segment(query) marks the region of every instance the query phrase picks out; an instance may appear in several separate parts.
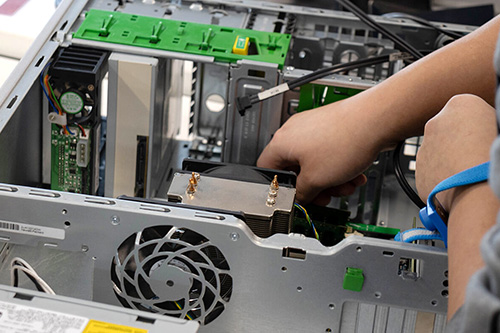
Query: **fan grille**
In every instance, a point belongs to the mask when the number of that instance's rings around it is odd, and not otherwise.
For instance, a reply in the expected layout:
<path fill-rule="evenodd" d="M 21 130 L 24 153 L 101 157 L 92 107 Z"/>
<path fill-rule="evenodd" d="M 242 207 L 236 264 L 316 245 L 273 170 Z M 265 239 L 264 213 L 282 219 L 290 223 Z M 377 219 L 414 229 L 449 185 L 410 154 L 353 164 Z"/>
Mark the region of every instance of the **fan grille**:
<path fill-rule="evenodd" d="M 231 297 L 233 281 L 229 273 L 229 265 L 221 251 L 205 237 L 189 229 L 170 226 L 152 226 L 130 236 L 120 245 L 112 261 L 111 270 L 111 277 L 115 294 L 123 306 L 185 319 L 196 320 L 203 324 L 208 324 L 219 316 L 224 310 Z"/>

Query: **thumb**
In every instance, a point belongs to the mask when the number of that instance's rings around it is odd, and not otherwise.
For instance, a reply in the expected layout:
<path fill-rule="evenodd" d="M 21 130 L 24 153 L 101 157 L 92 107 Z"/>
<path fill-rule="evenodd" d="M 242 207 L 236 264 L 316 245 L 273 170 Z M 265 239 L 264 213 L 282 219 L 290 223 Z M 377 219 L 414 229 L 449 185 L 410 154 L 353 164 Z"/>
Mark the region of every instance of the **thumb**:
<path fill-rule="evenodd" d="M 315 186 L 310 177 L 308 177 L 304 170 L 302 170 L 297 177 L 296 192 L 296 200 L 302 204 L 306 204 L 314 200 L 318 195 L 324 188 L 319 186 Z"/>

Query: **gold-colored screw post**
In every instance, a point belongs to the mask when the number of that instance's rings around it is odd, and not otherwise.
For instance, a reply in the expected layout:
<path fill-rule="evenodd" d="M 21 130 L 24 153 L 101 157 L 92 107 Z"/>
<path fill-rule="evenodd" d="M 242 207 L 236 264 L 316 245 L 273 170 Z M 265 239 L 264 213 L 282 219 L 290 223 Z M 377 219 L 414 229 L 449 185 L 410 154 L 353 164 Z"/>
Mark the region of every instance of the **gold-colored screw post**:
<path fill-rule="evenodd" d="M 198 177 L 197 177 L 195 172 L 192 172 L 192 176 L 190 180 L 190 182 L 192 181 L 195 187 L 196 185 L 197 187 L 198 181 Z"/>
<path fill-rule="evenodd" d="M 268 193 L 268 196 L 266 201 L 266 205 L 270 207 L 276 204 L 276 198 L 278 194 L 279 184 L 278 185 L 277 175 L 275 175 L 274 178 L 271 183 L 270 186 Z"/>
<path fill-rule="evenodd" d="M 193 195 L 196 191 L 196 180 L 194 178 L 190 178 L 189 180 L 189 184 L 187 188 L 187 193 L 191 195 Z"/>
<path fill-rule="evenodd" d="M 271 183 L 271 189 L 275 190 L 276 192 L 279 188 L 279 184 L 277 179 L 277 175 L 275 175 L 274 178 Z"/>

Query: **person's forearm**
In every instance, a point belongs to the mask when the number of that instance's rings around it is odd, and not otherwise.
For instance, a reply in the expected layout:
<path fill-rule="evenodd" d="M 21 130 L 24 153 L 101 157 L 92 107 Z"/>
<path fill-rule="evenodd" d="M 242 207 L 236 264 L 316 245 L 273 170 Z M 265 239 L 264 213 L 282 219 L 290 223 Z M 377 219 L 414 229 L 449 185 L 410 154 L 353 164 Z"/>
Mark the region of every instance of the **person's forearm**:
<path fill-rule="evenodd" d="M 500 15 L 472 33 L 418 61 L 376 86 L 345 101 L 354 105 L 367 105 L 366 110 L 353 108 L 353 116 L 358 118 L 359 126 L 366 126 L 366 130 L 373 132 L 373 128 L 378 129 L 372 139 L 376 141 L 379 148 L 384 149 L 407 137 L 421 134 L 426 121 L 436 114 L 452 96 L 465 93 L 475 94 L 489 103 L 493 104 L 496 83 L 493 64 L 493 56 L 498 34 L 500 27 Z"/>
<path fill-rule="evenodd" d="M 484 264 L 481 258 L 479 245 L 481 240 L 484 235 L 493 225 L 500 206 L 499 202 L 489 187 L 487 183 L 482 183 L 477 185 L 451 190 L 456 191 L 450 211 L 448 227 L 449 285 L 448 318 L 449 320 L 456 311 L 464 302 L 466 287 L 469 280 L 473 273 L 483 266 Z"/>

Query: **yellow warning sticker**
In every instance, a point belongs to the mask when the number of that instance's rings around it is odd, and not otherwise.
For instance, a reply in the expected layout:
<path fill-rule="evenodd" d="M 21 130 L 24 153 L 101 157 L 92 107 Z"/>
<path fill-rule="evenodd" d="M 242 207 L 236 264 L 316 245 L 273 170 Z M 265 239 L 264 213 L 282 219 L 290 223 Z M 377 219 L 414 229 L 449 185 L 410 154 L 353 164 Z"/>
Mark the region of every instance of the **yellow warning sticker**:
<path fill-rule="evenodd" d="M 118 325 L 94 320 L 90 320 L 83 333 L 147 333 L 149 330 L 142 329 L 126 326 Z"/>

